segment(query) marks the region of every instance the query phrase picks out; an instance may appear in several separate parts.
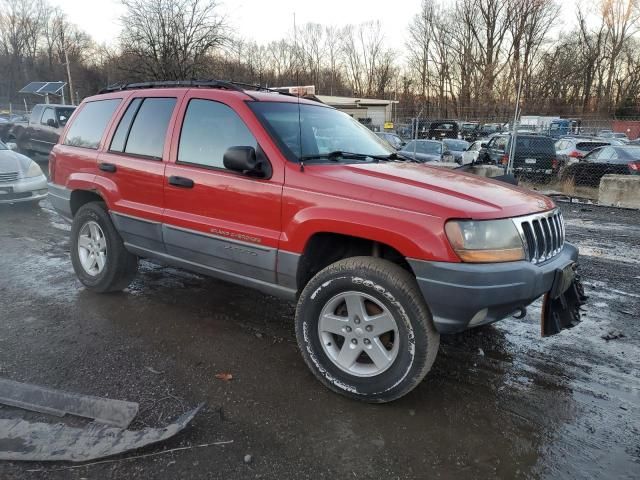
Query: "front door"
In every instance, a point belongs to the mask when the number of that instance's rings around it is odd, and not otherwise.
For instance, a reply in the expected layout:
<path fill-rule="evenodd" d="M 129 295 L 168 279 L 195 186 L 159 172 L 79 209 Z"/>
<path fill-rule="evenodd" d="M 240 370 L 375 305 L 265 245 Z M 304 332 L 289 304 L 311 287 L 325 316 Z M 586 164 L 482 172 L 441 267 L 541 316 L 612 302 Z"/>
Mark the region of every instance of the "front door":
<path fill-rule="evenodd" d="M 176 139 L 177 146 L 172 149 L 172 158 L 165 171 L 165 206 L 163 234 L 167 254 L 190 263 L 195 266 L 223 273 L 237 280 L 247 279 L 271 283 L 276 281 L 276 256 L 280 232 L 281 204 L 283 181 L 281 169 L 274 168 L 271 178 L 256 178 L 226 169 L 223 163 L 224 152 L 231 146 L 252 146 L 259 154 L 263 155 L 259 142 L 249 129 L 246 122 L 228 105 L 222 101 L 224 97 L 217 97 L 218 92 L 211 92 L 207 99 L 199 98 L 195 93 L 183 103 L 180 123 L 182 127 Z"/>

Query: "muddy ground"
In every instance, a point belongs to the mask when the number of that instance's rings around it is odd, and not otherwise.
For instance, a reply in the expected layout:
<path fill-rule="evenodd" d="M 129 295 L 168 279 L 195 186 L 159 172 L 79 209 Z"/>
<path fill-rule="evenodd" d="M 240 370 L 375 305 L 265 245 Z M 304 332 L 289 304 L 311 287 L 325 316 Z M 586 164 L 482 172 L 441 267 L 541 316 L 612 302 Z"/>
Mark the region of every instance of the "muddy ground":
<path fill-rule="evenodd" d="M 562 203 L 569 239 L 582 247 L 582 271 L 590 301 L 582 324 L 553 338 L 539 338 L 539 303 L 531 307 L 525 320 L 509 319 L 479 330 L 442 338 L 439 355 L 427 379 L 412 393 L 393 404 L 374 406 L 350 401 L 324 389 L 305 367 L 295 343 L 291 304 L 218 281 L 144 261 L 133 285 L 122 294 L 98 295 L 84 290 L 74 275 L 69 258 L 68 225 L 43 201 L 37 209 L 0 207 L 0 376 L 72 391 L 139 402 L 141 410 L 132 427 L 160 426 L 202 401 L 208 405 L 185 431 L 167 442 L 135 453 L 144 455 L 180 447 L 194 448 L 134 459 L 122 455 L 107 463 L 69 468 L 72 464 L 0 463 L 0 479 L 268 478 L 273 479 L 335 478 L 458 478 L 640 478 L 640 212 Z M 33 415 L 10 407 L 0 407 L 0 418 Z M 229 383 L 215 378 L 221 371 L 234 375 Z M 216 441 L 233 441 L 223 446 L 196 447 Z"/>

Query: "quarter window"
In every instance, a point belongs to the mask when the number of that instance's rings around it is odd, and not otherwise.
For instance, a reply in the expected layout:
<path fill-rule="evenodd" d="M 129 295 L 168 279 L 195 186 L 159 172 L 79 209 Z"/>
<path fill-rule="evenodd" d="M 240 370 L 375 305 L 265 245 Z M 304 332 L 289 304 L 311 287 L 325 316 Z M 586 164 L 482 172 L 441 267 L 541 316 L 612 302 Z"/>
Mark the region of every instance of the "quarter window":
<path fill-rule="evenodd" d="M 109 99 L 90 102 L 85 104 L 74 120 L 67 133 L 64 143 L 66 145 L 95 149 L 99 147 L 100 142 L 108 123 L 120 102 L 120 99 Z"/>
<path fill-rule="evenodd" d="M 257 149 L 257 141 L 239 116 L 229 107 L 219 102 L 197 99 L 193 99 L 189 103 L 182 126 L 178 155 L 178 162 L 217 168 L 224 168 L 223 157 L 227 149 L 234 146 L 249 146 Z"/>
<path fill-rule="evenodd" d="M 139 108 L 134 118 L 124 145 L 124 152 L 130 154 L 143 156 L 158 159 L 162 159 L 165 140 L 169 122 L 176 103 L 176 98 L 145 98 Z M 115 141 L 119 132 L 117 132 L 114 138 Z M 127 119 L 123 117 L 123 122 Z M 127 116 L 128 110 L 124 116 Z"/>

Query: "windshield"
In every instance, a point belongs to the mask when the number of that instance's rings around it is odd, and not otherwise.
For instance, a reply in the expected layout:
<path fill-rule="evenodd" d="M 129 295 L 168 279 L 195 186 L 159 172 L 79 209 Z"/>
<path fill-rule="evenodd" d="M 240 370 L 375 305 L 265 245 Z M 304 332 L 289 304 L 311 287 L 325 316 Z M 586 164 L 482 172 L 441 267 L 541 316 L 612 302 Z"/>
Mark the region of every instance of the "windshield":
<path fill-rule="evenodd" d="M 441 154 L 441 143 L 434 141 L 410 141 L 402 150 L 408 152 L 413 152 L 425 154 Z"/>
<path fill-rule="evenodd" d="M 387 156 L 394 152 L 393 148 L 386 142 L 348 115 L 335 109 L 318 105 L 277 102 L 250 102 L 250 106 L 273 136 L 289 159 L 299 161 L 300 157 L 308 158 L 317 155 L 326 155 L 332 152 L 348 152 L 369 155 L 376 155 Z"/>
<path fill-rule="evenodd" d="M 448 140 L 444 139 L 443 142 L 450 150 L 457 151 L 465 151 L 469 147 L 469 143 L 465 141 L 461 140 Z"/>

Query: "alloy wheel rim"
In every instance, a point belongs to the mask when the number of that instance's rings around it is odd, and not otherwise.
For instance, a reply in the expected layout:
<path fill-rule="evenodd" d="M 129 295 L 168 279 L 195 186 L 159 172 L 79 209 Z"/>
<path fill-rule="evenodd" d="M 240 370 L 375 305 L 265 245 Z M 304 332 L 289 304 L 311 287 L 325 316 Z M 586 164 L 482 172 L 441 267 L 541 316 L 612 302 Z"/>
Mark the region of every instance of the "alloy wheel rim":
<path fill-rule="evenodd" d="M 93 221 L 88 221 L 82 227 L 78 235 L 78 246 L 77 246 L 80 262 L 84 271 L 91 276 L 97 276 L 104 270 L 107 258 L 107 247 L 106 238 L 103 231 L 97 222 Z"/>
<path fill-rule="evenodd" d="M 391 367 L 397 357 L 399 348 L 399 335 L 397 323 L 394 317 L 385 305 L 373 296 L 357 291 L 347 291 L 339 294 L 330 299 L 322 309 L 318 324 L 318 333 L 320 342 L 325 353 L 336 366 L 348 374 L 360 377 L 369 377 L 381 374 Z"/>

